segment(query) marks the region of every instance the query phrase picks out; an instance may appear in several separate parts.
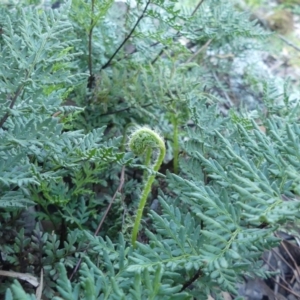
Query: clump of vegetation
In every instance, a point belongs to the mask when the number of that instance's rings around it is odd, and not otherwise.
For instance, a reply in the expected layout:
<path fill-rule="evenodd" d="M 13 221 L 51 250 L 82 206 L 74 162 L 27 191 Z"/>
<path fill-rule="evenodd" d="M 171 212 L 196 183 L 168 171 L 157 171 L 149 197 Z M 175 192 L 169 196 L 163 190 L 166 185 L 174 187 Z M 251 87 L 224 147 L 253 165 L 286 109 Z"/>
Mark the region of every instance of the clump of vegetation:
<path fill-rule="evenodd" d="M 6 299 L 71 299 L 207 299 L 208 294 L 220 299 L 223 290 L 236 295 L 236 284 L 245 275 L 268 275 L 260 267 L 260 254 L 278 243 L 273 233 L 287 222 L 299 217 L 299 149 L 298 102 L 290 98 L 286 87 L 283 93 L 274 88 L 272 81 L 266 77 L 263 87 L 257 81 L 252 84 L 253 89 L 262 88 L 264 108 L 244 114 L 232 106 L 228 81 L 234 70 L 234 60 L 245 58 L 249 52 L 259 48 L 267 34 L 243 12 L 227 1 L 213 0 L 201 1 L 192 9 L 178 9 L 177 1 L 139 0 L 134 5 L 111 1 L 73 0 L 52 9 L 27 1 L 1 7 L 0 20 L 1 33 L 0 78 L 0 269 L 8 273 L 2 273 L 0 293 Z M 142 145 L 151 146 L 146 152 L 136 144 L 137 134 L 142 134 Z M 128 129 L 133 123 L 138 129 L 129 136 Z M 11 277 L 25 280 L 12 282 Z"/>
<path fill-rule="evenodd" d="M 287 10 L 278 10 L 268 16 L 267 21 L 270 28 L 271 29 L 276 31 L 282 34 L 287 34 L 291 32 L 294 28 L 293 16 L 291 12 Z"/>

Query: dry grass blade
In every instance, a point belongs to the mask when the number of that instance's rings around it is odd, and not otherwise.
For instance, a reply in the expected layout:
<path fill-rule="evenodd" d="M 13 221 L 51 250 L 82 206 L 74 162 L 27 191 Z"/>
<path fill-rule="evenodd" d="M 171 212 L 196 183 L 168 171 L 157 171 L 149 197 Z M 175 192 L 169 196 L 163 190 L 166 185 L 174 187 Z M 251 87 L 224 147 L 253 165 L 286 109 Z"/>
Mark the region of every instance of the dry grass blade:
<path fill-rule="evenodd" d="M 41 269 L 40 278 L 40 283 L 37 289 L 36 290 L 36 298 L 37 300 L 41 300 L 43 288 L 43 269 Z"/>
<path fill-rule="evenodd" d="M 31 285 L 35 287 L 39 286 L 39 283 L 37 278 L 32 275 L 28 273 L 22 273 L 10 271 L 6 271 L 0 270 L 0 276 L 12 277 L 15 278 L 26 281 L 31 284 Z"/>

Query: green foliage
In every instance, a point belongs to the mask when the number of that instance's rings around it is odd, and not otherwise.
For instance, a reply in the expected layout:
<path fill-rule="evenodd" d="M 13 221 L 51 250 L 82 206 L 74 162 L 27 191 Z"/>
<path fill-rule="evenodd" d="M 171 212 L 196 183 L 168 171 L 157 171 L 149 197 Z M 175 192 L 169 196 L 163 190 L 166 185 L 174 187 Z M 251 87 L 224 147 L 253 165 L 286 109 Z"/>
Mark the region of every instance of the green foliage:
<path fill-rule="evenodd" d="M 250 73 L 243 80 L 263 96 L 263 109 L 241 112 L 232 106 L 229 112 L 221 109 L 228 104 L 229 78 L 235 71 L 233 61 L 237 58 L 247 61 L 248 51 L 260 48 L 259 40 L 267 35 L 229 1 L 206 0 L 193 12 L 188 8 L 178 9 L 177 1 L 137 1 L 136 5 L 111 1 L 75 0 L 55 9 L 33 6 L 37 1 L 24 1 L 16 6 L 2 5 L 0 17 L 0 240 L 0 268 L 39 277 L 42 269 L 44 275 L 42 288 L 44 297 L 51 299 L 206 299 L 209 294 L 218 299 L 224 290 L 236 295 L 236 284 L 245 275 L 267 275 L 260 270 L 262 252 L 278 243 L 273 234 L 278 228 L 299 217 L 299 202 L 295 200 L 300 193 L 298 102 L 290 99 L 288 84 L 279 92 L 276 84 L 267 78 L 253 78 Z M 145 124 L 157 130 L 166 142 L 160 141 L 160 151 L 143 153 L 146 158 L 142 161 L 127 149 L 128 127 Z M 29 284 L 6 279 L 1 282 L 0 293 L 6 299 L 36 299 L 35 291 Z M 131 234 L 136 214 L 140 217 L 137 223 L 135 247 L 131 244 Z M 150 198 L 152 203 L 148 208 L 145 202 Z M 147 171 L 151 182 L 144 180 Z M 143 216 L 144 208 L 150 212 Z M 155 161 L 153 171 L 150 161 Z M 142 206 L 137 208 L 142 196 Z"/>

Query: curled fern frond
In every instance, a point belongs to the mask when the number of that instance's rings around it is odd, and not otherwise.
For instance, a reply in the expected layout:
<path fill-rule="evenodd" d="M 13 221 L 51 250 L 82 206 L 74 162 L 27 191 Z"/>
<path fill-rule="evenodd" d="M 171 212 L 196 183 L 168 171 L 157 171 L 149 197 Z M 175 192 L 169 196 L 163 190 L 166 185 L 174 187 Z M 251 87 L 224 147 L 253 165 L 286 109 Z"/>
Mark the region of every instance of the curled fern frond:
<path fill-rule="evenodd" d="M 164 142 L 162 138 L 154 131 L 146 127 L 141 127 L 134 131 L 130 138 L 129 145 L 130 149 L 137 155 L 141 155 L 146 153 L 146 165 L 149 166 L 153 150 L 158 148 L 159 154 L 154 163 L 153 168 L 154 173 L 149 175 L 149 176 L 146 180 L 137 211 L 137 215 L 135 221 L 132 234 L 132 245 L 135 246 L 135 244 L 144 208 L 153 183 L 155 179 L 155 174 L 159 169 L 162 163 L 165 156 L 166 150 Z"/>

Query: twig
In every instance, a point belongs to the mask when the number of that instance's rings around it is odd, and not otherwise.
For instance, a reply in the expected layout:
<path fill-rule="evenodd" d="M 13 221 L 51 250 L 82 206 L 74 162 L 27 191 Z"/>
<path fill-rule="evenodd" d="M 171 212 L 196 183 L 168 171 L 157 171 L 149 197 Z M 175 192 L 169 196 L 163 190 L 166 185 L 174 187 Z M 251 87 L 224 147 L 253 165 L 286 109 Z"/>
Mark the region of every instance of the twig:
<path fill-rule="evenodd" d="M 144 9 L 141 15 L 140 15 L 132 29 L 128 35 L 123 41 L 119 47 L 118 47 L 114 53 L 110 58 L 106 64 L 102 66 L 100 70 L 102 70 L 108 67 L 116 55 L 128 40 L 132 35 L 139 23 L 142 19 L 143 18 L 146 11 L 151 2 L 151 0 L 148 0 Z"/>
<path fill-rule="evenodd" d="M 108 213 L 118 194 L 122 189 L 124 184 L 125 172 L 125 166 L 123 166 L 121 172 L 120 178 L 120 182 L 118 187 L 109 204 L 103 216 L 102 217 L 100 222 L 95 232 L 94 231 L 94 236 L 97 236 L 106 218 Z M 78 270 L 80 266 L 82 261 L 82 257 L 81 256 L 75 267 L 72 273 L 69 278 L 70 282 Z M 85 254 L 90 244 L 90 242 L 89 241 L 83 253 Z"/>
<path fill-rule="evenodd" d="M 281 244 L 284 249 L 292 261 L 294 265 L 294 267 L 296 270 L 298 276 L 296 278 L 298 283 L 300 283 L 300 273 L 299 268 L 294 258 L 291 254 L 290 251 L 289 251 L 284 243 L 284 241 L 282 241 Z M 278 236 L 277 233 L 276 236 Z"/>
<path fill-rule="evenodd" d="M 24 86 L 25 85 L 20 85 L 17 90 L 9 106 L 9 107 L 11 110 L 14 106 L 16 101 L 22 90 Z M 3 117 L 0 122 L 0 128 L 2 128 L 2 127 L 8 118 L 9 116 L 9 112 L 6 112 L 6 113 Z"/>
<path fill-rule="evenodd" d="M 91 87 L 92 87 L 93 81 L 93 63 L 92 54 L 93 46 L 92 42 L 94 26 L 95 26 L 93 18 L 94 17 L 95 5 L 95 0 L 92 0 L 91 4 L 92 6 L 91 12 L 92 11 L 90 28 L 88 38 L 89 38 L 88 45 L 89 52 L 88 59 L 88 64 L 90 76 L 89 77 L 89 82 L 88 86 Z"/>
<path fill-rule="evenodd" d="M 120 182 L 118 187 L 109 204 L 98 226 L 94 234 L 94 236 L 97 236 L 105 220 L 110 209 L 118 194 L 119 193 L 120 193 L 124 184 L 125 172 L 125 166 L 123 166 L 121 171 Z"/>
<path fill-rule="evenodd" d="M 88 59 L 88 65 L 90 77 L 91 79 L 93 75 L 92 54 L 92 37 L 94 26 L 94 22 L 93 18 L 94 16 L 94 12 L 95 0 L 92 0 L 91 3 L 91 15 L 90 28 L 88 36 L 88 53 L 89 51 Z"/>
<path fill-rule="evenodd" d="M 288 282 L 283 278 L 281 276 L 281 278 L 285 283 L 288 286 L 285 286 L 281 283 L 279 282 L 275 282 L 284 289 L 298 298 L 300 298 L 300 295 L 294 292 L 292 288 Z M 277 271 L 276 270 L 273 266 L 271 266 L 269 262 L 268 262 L 263 258 L 262 258 L 265 263 L 268 264 L 268 265 L 273 271 Z M 269 278 L 273 280 L 274 282 L 275 280 L 275 279 L 271 277 Z M 276 253 L 275 251 L 274 253 Z"/>
<path fill-rule="evenodd" d="M 164 47 L 163 47 L 156 57 L 152 60 L 151 64 L 155 64 L 156 62 L 163 53 L 168 47 L 166 46 Z M 204 1 L 205 0 L 200 0 L 193 11 L 191 15 L 191 16 L 195 16 L 194 15 L 200 7 Z M 176 31 L 178 32 L 176 33 L 173 39 L 177 36 L 180 36 L 180 31 Z"/>
<path fill-rule="evenodd" d="M 156 63 L 156 62 L 163 53 L 168 47 L 166 46 L 164 47 L 162 48 L 164 49 L 161 49 L 157 56 L 151 61 L 151 63 L 152 65 Z"/>
<path fill-rule="evenodd" d="M 300 48 L 294 44 L 290 41 L 285 38 L 284 36 L 280 35 L 278 35 L 279 39 L 280 39 L 288 45 L 295 49 L 296 50 L 300 52 Z"/>
<path fill-rule="evenodd" d="M 201 47 L 199 47 L 201 48 L 197 50 L 186 62 L 187 63 L 191 62 L 194 58 L 200 54 L 205 48 L 207 48 L 212 41 L 214 39 L 210 39 Z"/>
<path fill-rule="evenodd" d="M 125 56 L 120 58 L 116 61 L 119 61 L 124 60 L 122 59 L 129 57 L 127 56 L 133 55 L 133 54 L 138 52 L 139 50 L 136 48 L 134 49 L 130 52 L 128 52 L 128 53 L 124 55 Z M 149 47 L 151 48 L 156 46 L 160 44 L 160 42 L 156 42 L 152 43 Z"/>
<path fill-rule="evenodd" d="M 187 282 L 186 281 L 183 285 L 180 291 L 181 292 L 185 290 L 187 288 L 201 276 L 203 275 L 201 274 L 203 274 L 201 269 L 199 269 L 192 278 L 190 278 Z"/>
<path fill-rule="evenodd" d="M 281 254 L 274 250 L 271 250 L 272 254 L 273 253 L 278 257 L 285 263 L 286 263 L 286 265 L 290 267 L 291 270 L 293 270 L 293 269 L 292 265 L 288 262 L 287 261 Z"/>
<path fill-rule="evenodd" d="M 193 11 L 191 15 L 191 16 L 195 16 L 194 15 L 200 7 L 204 1 L 205 0 L 200 0 Z"/>
<path fill-rule="evenodd" d="M 300 298 L 300 294 L 295 293 L 293 290 L 286 287 L 282 284 L 280 282 L 276 282 L 276 283 L 291 294 L 292 294 L 299 299 Z M 275 281 L 275 279 L 271 277 L 272 280 Z"/>
<path fill-rule="evenodd" d="M 99 115 L 99 117 L 109 115 L 115 114 L 126 111 L 131 109 L 146 108 L 155 104 L 152 102 L 147 104 L 137 107 L 139 106 L 129 106 L 125 108 L 118 110 L 109 112 L 102 114 Z M 166 104 L 171 102 L 174 100 L 169 100 L 167 101 L 162 102 Z"/>
<path fill-rule="evenodd" d="M 103 116 L 115 114 L 126 111 L 132 109 L 137 109 L 138 107 L 134 106 L 130 106 L 119 110 L 114 111 L 105 113 L 100 115 L 101 116 Z M 147 104 L 139 107 L 142 108 L 145 108 L 153 105 L 155 103 L 151 103 Z"/>
<path fill-rule="evenodd" d="M 276 270 L 266 259 L 262 257 L 262 259 L 269 267 L 270 268 L 271 268 L 274 273 Z M 290 288 L 291 288 L 290 284 L 281 276 L 280 277 L 282 280 L 286 285 L 287 286 Z M 270 254 L 275 252 L 276 251 L 272 250 L 271 249 Z"/>
<path fill-rule="evenodd" d="M 227 101 L 231 107 L 234 106 L 230 98 L 225 90 L 222 85 L 215 72 L 212 72 L 213 75 L 217 83 L 217 84 L 223 93 Z"/>
<path fill-rule="evenodd" d="M 154 64 L 158 58 L 162 55 L 163 51 L 167 49 L 169 47 L 165 46 L 167 47 L 163 48 L 153 61 L 152 60 L 151 64 Z M 192 13 L 191 16 L 193 16 L 199 8 L 204 0 L 203 0 L 199 2 Z M 173 39 L 178 38 L 182 36 L 182 34 L 178 31 L 173 38 Z M 126 57 L 135 53 L 139 51 L 136 49 L 135 48 L 132 52 L 128 53 L 125 57 Z M 151 43 L 150 47 L 154 47 L 160 44 L 162 42 L 156 42 L 152 44 Z M 119 60 L 123 59 L 124 58 L 120 58 Z"/>

